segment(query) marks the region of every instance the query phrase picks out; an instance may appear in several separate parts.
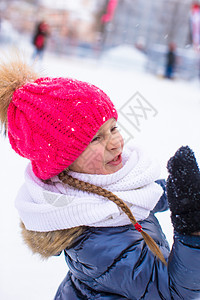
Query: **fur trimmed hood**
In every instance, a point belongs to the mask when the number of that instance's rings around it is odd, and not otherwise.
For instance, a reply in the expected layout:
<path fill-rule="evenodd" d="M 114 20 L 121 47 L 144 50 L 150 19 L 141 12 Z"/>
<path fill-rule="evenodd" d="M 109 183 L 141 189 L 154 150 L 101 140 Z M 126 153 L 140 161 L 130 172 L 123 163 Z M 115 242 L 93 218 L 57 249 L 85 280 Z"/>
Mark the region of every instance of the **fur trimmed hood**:
<path fill-rule="evenodd" d="M 27 230 L 22 222 L 20 224 L 22 236 L 24 241 L 27 245 L 32 251 L 34 253 L 40 254 L 43 258 L 47 258 L 51 256 L 57 255 L 62 251 L 67 248 L 70 248 L 73 244 L 76 239 L 85 231 L 87 227 L 77 227 L 69 229 L 52 231 L 48 232 L 40 232 Z"/>

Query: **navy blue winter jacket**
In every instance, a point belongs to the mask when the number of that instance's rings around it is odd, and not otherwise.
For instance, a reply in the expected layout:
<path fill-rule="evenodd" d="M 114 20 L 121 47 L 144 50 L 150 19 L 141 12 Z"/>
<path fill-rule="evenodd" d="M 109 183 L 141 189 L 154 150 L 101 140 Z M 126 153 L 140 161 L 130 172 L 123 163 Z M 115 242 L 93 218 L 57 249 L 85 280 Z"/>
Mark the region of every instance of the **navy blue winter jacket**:
<path fill-rule="evenodd" d="M 73 247 L 65 251 L 65 256 L 69 271 L 66 277 L 61 284 L 54 299 L 57 300 L 98 299 L 120 300 L 121 299 L 148 299 L 152 300 L 161 299 L 200 299 L 200 237 L 192 236 L 184 236 L 175 234 L 174 239 L 174 243 L 171 252 L 168 244 L 160 226 L 154 214 L 159 211 L 163 211 L 167 209 L 167 202 L 165 192 L 160 200 L 147 219 L 140 222 L 143 228 L 155 241 L 159 246 L 165 257 L 168 262 L 167 267 L 154 256 L 145 243 L 140 233 L 136 231 L 133 225 L 129 225 L 118 227 L 89 227 L 76 241 Z M 164 187 L 164 182 L 159 183 Z"/>

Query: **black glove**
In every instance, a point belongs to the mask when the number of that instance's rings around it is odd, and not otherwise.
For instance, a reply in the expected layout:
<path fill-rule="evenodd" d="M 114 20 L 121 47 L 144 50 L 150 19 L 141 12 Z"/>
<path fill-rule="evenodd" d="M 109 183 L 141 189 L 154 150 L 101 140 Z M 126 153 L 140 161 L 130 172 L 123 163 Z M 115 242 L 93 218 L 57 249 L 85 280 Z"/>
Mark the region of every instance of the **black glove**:
<path fill-rule="evenodd" d="M 169 161 L 167 166 L 169 173 L 166 186 L 169 205 L 171 212 L 171 217 L 174 230 L 182 234 L 187 234 L 189 235 L 195 232 L 200 232 L 200 173 L 193 151 L 187 146 L 181 147 Z"/>

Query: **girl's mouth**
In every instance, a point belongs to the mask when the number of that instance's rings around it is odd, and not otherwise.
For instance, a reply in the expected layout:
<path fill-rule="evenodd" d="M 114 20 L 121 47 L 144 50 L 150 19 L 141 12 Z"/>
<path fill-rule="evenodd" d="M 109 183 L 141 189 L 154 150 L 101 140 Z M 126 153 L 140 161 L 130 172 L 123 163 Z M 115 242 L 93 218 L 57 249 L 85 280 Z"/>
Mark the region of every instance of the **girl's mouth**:
<path fill-rule="evenodd" d="M 107 164 L 116 166 L 120 164 L 122 162 L 122 158 L 121 153 L 119 155 L 115 157 L 112 161 L 108 162 Z"/>

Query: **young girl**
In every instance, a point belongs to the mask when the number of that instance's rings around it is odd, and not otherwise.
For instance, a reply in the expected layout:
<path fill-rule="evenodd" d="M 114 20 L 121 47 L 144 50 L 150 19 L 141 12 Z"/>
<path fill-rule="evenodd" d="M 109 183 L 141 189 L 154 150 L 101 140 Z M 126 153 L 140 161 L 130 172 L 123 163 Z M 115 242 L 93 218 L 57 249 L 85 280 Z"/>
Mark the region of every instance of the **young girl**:
<path fill-rule="evenodd" d="M 164 181 L 157 181 L 160 172 L 157 164 L 145 155 L 142 150 L 134 145 L 124 147 L 123 139 L 117 128 L 117 112 L 109 97 L 100 89 L 88 83 L 68 78 L 38 78 L 31 68 L 22 62 L 16 61 L 1 65 L 0 74 L 0 119 L 13 149 L 20 155 L 29 159 L 30 163 L 25 172 L 25 181 L 16 198 L 16 206 L 20 215 L 23 238 L 33 252 L 40 253 L 44 258 L 64 252 L 69 271 L 58 290 L 55 299 L 171 299 L 200 299 L 200 174 L 193 152 L 187 147 L 181 147 L 168 163 L 169 176 L 167 186 L 168 198 L 174 229 L 174 244 L 171 251 L 154 213 L 168 209 Z"/>

